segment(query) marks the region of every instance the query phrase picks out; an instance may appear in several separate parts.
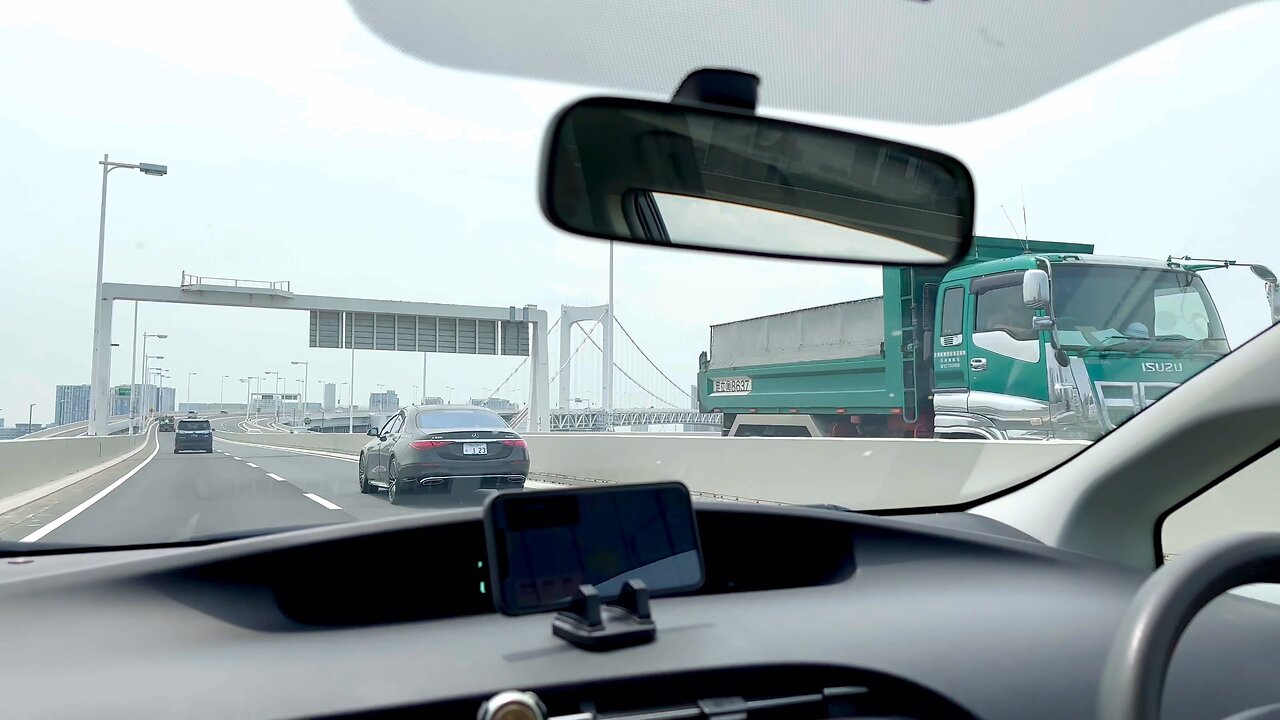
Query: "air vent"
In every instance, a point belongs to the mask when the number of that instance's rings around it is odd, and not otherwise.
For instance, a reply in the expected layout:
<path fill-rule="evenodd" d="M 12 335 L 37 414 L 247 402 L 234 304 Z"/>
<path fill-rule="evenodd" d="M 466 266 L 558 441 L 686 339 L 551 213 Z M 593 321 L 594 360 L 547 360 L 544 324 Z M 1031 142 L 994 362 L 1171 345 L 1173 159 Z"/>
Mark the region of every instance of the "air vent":
<path fill-rule="evenodd" d="M 689 704 L 669 706 L 649 706 L 616 712 L 601 712 L 591 709 L 563 715 L 549 715 L 548 720 L 798 720 L 842 718 L 881 718 L 886 716 L 864 712 L 871 712 L 869 690 L 862 686 L 825 687 L 819 692 L 789 695 L 752 697 L 718 697 L 702 699 Z"/>
<path fill-rule="evenodd" d="M 891 720 L 974 720 L 974 716 L 931 690 L 893 676 L 845 667 L 806 664 L 731 667 L 715 670 L 643 675 L 629 678 L 537 688 L 496 688 L 486 696 L 363 712 L 342 716 L 380 719 L 464 718 L 468 720 L 491 713 L 507 699 L 523 696 L 526 708 L 537 708 L 536 714 L 516 714 L 512 717 L 540 717 L 557 720 Z"/>

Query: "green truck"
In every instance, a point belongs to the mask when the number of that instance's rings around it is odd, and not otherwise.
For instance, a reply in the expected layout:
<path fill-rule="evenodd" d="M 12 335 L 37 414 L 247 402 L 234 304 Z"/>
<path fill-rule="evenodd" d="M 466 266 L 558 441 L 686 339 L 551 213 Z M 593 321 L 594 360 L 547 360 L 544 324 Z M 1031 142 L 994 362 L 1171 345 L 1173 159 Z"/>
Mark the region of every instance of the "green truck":
<path fill-rule="evenodd" d="M 883 296 L 726 323 L 711 327 L 710 349 L 699 358 L 698 392 L 702 412 L 723 413 L 723 434 L 736 436 L 922 438 L 1021 440 L 1095 440 L 1230 351 L 1218 313 L 1199 272 L 1237 264 L 1230 261 L 1151 260 L 1093 255 L 1093 245 L 977 236 L 969 255 L 950 267 L 883 267 Z M 1274 276 L 1263 266 L 1250 266 L 1266 283 L 1274 323 L 1280 312 Z"/>

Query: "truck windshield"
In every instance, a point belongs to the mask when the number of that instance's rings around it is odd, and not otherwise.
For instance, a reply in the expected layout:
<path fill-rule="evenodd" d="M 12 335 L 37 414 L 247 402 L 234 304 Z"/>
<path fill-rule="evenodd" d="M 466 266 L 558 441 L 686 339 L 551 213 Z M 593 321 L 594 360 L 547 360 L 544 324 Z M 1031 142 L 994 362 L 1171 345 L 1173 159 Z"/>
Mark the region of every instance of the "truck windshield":
<path fill-rule="evenodd" d="M 1053 306 L 1063 344 L 1085 347 L 1114 347 L 1134 342 L 1179 343 L 1185 345 L 1191 340 L 1203 351 L 1224 352 L 1228 350 L 1222 325 L 1213 303 L 1202 280 L 1197 275 L 1175 270 L 1110 266 L 1060 264 L 1053 267 Z"/>

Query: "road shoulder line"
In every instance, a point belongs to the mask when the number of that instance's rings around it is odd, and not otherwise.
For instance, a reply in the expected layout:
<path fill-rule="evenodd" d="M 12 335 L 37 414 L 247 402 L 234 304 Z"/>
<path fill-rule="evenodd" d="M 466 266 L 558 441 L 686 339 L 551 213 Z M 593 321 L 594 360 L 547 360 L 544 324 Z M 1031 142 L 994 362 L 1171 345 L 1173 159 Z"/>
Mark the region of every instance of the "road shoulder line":
<path fill-rule="evenodd" d="M 127 473 L 96 494 L 69 511 L 25 537 L 21 538 L 20 542 L 36 542 L 75 517 L 104 497 L 147 466 L 151 460 L 155 458 L 159 452 L 160 446 L 158 431 L 141 447 L 146 447 L 154 441 L 155 448 L 148 457 Z"/>

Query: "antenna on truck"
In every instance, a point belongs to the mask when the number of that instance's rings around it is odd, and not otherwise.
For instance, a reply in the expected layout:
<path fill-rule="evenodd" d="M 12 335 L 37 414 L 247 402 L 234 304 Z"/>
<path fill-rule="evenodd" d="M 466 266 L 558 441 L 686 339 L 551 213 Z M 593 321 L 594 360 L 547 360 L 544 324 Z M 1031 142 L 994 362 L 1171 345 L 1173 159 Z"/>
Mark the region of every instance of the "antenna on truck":
<path fill-rule="evenodd" d="M 1004 205 L 1002 203 L 1001 208 L 1006 218 L 1010 225 L 1015 237 L 1022 241 L 1024 248 L 1024 252 L 1029 253 L 1029 246 L 1024 236 L 1019 233 Z"/>
<path fill-rule="evenodd" d="M 1029 232 L 1027 228 L 1027 221 L 1025 197 L 1025 188 L 1020 188 L 1020 190 L 1022 205 L 1023 232 L 1025 240 L 1029 241 Z"/>

